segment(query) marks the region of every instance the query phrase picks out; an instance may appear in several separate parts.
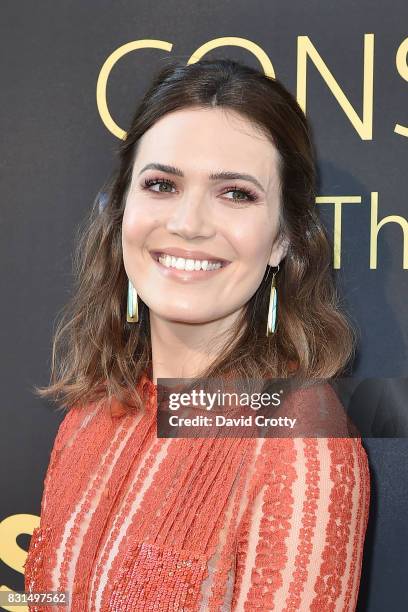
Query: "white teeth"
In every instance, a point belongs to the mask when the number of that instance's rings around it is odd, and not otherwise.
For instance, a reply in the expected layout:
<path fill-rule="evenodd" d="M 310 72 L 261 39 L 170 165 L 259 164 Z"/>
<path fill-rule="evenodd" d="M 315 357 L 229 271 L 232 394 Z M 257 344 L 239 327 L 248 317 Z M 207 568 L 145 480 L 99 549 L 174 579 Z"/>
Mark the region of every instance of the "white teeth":
<path fill-rule="evenodd" d="M 177 257 L 166 254 L 162 254 L 159 258 L 159 262 L 169 268 L 170 267 L 175 268 L 179 270 L 195 271 L 204 270 L 209 271 L 214 270 L 220 268 L 222 264 L 219 262 L 210 262 L 207 260 L 203 260 L 185 259 L 181 257 Z"/>

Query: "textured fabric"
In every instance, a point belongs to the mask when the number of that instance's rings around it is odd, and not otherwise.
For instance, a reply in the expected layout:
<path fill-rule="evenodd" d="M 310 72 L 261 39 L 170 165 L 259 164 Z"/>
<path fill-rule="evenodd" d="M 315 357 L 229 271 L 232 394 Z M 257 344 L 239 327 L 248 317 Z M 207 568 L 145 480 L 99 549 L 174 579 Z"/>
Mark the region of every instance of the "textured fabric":
<path fill-rule="evenodd" d="M 60 425 L 45 478 L 39 527 L 34 530 L 25 567 L 25 586 L 27 591 L 69 590 L 71 612 L 106 611 L 124 612 L 153 610 L 186 612 L 241 611 L 354 611 L 356 606 L 370 496 L 370 483 L 367 457 L 359 438 L 288 438 L 158 439 L 156 430 L 157 388 L 144 373 L 138 384 L 146 399 L 143 412 L 123 414 L 117 402 L 71 408 Z M 31 606 L 32 611 L 63 608 Z"/>

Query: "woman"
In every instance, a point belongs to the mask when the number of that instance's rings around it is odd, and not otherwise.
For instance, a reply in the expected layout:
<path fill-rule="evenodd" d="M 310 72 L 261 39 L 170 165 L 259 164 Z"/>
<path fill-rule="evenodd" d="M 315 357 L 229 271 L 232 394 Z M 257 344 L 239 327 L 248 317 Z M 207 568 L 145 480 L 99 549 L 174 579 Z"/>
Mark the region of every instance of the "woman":
<path fill-rule="evenodd" d="M 44 485 L 40 526 L 34 531 L 26 564 L 26 590 L 69 590 L 71 610 L 181 610 L 185 611 L 298 610 L 355 610 L 358 591 L 370 493 L 367 457 L 359 439 L 329 437 L 194 439 L 156 437 L 157 382 L 158 378 L 230 377 L 257 379 L 277 377 L 305 379 L 330 378 L 344 371 L 354 351 L 355 335 L 340 306 L 330 273 L 330 246 L 315 209 L 315 165 L 307 120 L 291 94 L 277 81 L 234 61 L 223 60 L 170 65 L 159 72 L 138 108 L 120 151 L 120 166 L 109 189 L 109 199 L 100 214 L 92 215 L 78 247 L 75 295 L 57 331 L 53 353 L 52 385 L 38 393 L 56 398 L 68 410 L 56 438 Z M 320 392 L 313 386 L 293 396 L 292 411 L 313 411 Z M 335 406 L 327 383 L 320 388 Z"/>

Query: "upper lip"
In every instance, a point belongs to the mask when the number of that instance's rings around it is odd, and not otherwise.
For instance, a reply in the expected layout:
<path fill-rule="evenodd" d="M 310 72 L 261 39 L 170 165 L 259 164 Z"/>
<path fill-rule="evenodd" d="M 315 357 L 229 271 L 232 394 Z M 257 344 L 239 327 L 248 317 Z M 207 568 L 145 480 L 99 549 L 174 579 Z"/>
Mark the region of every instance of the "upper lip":
<path fill-rule="evenodd" d="M 153 255 L 158 256 L 161 254 L 166 254 L 177 257 L 181 257 L 187 259 L 197 259 L 211 261 L 230 263 L 227 259 L 221 257 L 215 256 L 203 251 L 189 250 L 182 249 L 180 248 L 167 247 L 159 249 L 154 249 L 150 251 Z"/>

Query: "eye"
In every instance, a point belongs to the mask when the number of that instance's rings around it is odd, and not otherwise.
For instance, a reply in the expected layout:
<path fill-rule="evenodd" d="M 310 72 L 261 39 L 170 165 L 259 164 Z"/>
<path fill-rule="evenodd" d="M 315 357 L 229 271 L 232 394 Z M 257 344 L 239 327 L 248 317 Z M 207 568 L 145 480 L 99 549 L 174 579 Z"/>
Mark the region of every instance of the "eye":
<path fill-rule="evenodd" d="M 143 183 L 143 188 L 156 193 L 171 193 L 172 188 L 176 189 L 175 183 L 169 179 L 165 178 L 146 178 Z M 233 193 L 237 194 L 238 197 L 232 197 L 226 199 L 236 202 L 256 201 L 258 198 L 257 194 L 249 189 L 240 187 L 234 185 L 226 189 L 222 194 Z M 158 185 L 158 189 L 154 189 L 152 188 Z"/>
<path fill-rule="evenodd" d="M 157 178 L 155 179 L 144 179 L 144 188 L 157 193 L 161 192 L 164 193 L 171 193 L 171 188 L 175 186 L 174 182 L 168 179 Z M 150 188 L 158 184 L 159 189 L 152 189 Z M 162 189 L 163 185 L 165 187 Z"/>
<path fill-rule="evenodd" d="M 234 201 L 257 201 L 257 195 L 249 189 L 243 188 L 239 188 L 238 186 L 228 187 L 228 189 L 222 193 L 224 194 L 229 193 L 235 193 L 239 195 L 238 197 L 227 198 Z"/>

